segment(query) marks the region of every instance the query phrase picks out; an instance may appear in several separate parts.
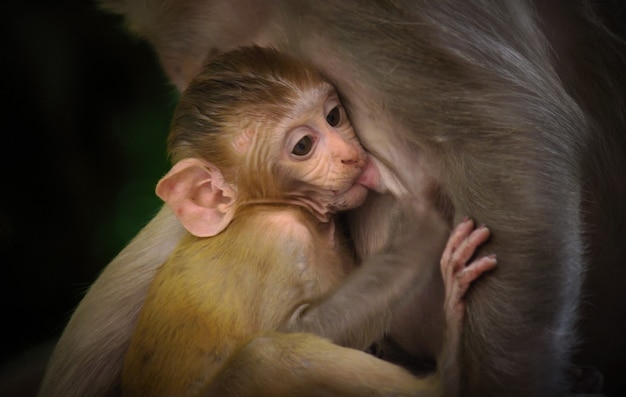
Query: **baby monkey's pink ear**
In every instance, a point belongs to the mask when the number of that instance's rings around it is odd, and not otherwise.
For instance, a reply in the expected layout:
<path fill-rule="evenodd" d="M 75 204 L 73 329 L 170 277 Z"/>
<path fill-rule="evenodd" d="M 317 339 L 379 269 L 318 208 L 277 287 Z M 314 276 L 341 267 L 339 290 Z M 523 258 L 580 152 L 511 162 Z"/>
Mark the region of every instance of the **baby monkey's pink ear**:
<path fill-rule="evenodd" d="M 236 190 L 225 182 L 219 169 L 206 161 L 195 158 L 188 158 L 176 163 L 168 173 L 157 184 L 156 193 L 171 209 L 185 228 L 192 234 L 199 237 L 209 237 L 220 233 L 231 221 L 234 214 L 234 205 L 236 197 Z"/>

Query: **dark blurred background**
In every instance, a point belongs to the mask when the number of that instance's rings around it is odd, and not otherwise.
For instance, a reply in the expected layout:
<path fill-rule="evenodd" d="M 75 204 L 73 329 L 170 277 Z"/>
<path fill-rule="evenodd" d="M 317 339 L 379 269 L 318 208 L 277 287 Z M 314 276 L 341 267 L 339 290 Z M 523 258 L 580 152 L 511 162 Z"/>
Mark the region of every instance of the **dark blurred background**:
<path fill-rule="evenodd" d="M 161 204 L 154 194 L 154 185 L 166 169 L 165 142 L 169 120 L 176 98 L 150 47 L 126 34 L 120 18 L 100 12 L 93 1 L 40 1 L 5 3 L 1 26 L 4 43 L 2 51 L 2 147 L 6 165 L 0 184 L 0 306 L 2 333 L 0 347 L 0 396 L 30 396 L 37 389 L 41 370 L 54 343 L 86 289 L 104 267 L 154 215 Z"/>
<path fill-rule="evenodd" d="M 153 192 L 157 180 L 166 170 L 165 141 L 170 115 L 177 97 L 161 70 L 153 52 L 146 44 L 129 36 L 123 28 L 121 18 L 98 11 L 93 0 L 34 1 L 5 3 L 1 26 L 4 42 L 1 65 L 3 74 L 2 139 L 6 167 L 0 185 L 0 309 L 3 335 L 0 345 L 0 396 L 34 396 L 48 355 L 76 305 L 103 268 L 155 214 L 161 204 Z M 610 1 L 599 1 L 616 30 L 624 34 L 625 3 Z"/>

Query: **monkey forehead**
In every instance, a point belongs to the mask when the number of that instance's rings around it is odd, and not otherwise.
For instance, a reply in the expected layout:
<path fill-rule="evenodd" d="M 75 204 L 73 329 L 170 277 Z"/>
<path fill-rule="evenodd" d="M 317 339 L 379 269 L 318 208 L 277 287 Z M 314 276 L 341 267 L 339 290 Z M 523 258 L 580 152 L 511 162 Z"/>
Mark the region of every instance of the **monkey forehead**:
<path fill-rule="evenodd" d="M 267 110 L 265 116 L 261 116 L 258 120 L 257 128 L 247 128 L 248 124 L 242 122 L 240 129 L 241 133 L 236 136 L 232 143 L 233 147 L 239 152 L 244 152 L 251 147 L 260 149 L 265 146 L 260 142 L 266 142 L 274 148 L 281 144 L 288 131 L 296 127 L 310 123 L 312 118 L 325 117 L 324 112 L 331 109 L 325 109 L 325 105 L 329 99 L 340 103 L 336 90 L 330 83 L 321 80 L 307 85 L 292 83 L 291 88 L 292 95 L 284 100 L 288 103 L 287 110 L 282 114 L 266 114 L 276 110 Z"/>
<path fill-rule="evenodd" d="M 304 87 L 295 87 L 294 92 L 294 98 L 291 98 L 293 105 L 290 112 L 285 115 L 285 121 L 297 121 L 307 117 L 313 112 L 320 110 L 324 111 L 324 106 L 327 100 L 331 98 L 338 98 L 336 90 L 329 82 L 321 81 L 320 83 L 312 86 Z"/>

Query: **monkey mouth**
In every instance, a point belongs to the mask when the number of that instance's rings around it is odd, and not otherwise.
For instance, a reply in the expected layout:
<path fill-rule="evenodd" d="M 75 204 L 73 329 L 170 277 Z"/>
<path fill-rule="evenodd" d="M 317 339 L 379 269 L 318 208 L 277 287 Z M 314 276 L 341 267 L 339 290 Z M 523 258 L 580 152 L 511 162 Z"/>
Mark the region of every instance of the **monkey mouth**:
<path fill-rule="evenodd" d="M 371 158 L 368 154 L 366 162 L 359 177 L 357 178 L 356 183 L 361 185 L 369 189 L 374 191 L 381 192 L 381 181 L 380 172 L 374 161 L 373 162 Z"/>
<path fill-rule="evenodd" d="M 335 198 L 340 197 L 347 194 L 353 189 L 358 186 L 364 186 L 364 185 L 358 182 L 358 178 L 356 181 L 355 178 L 349 178 L 352 183 L 345 185 L 345 187 L 339 189 L 335 189 L 331 190 L 332 196 Z"/>
<path fill-rule="evenodd" d="M 349 179 L 351 182 L 345 189 L 337 189 L 331 190 L 334 197 L 335 206 L 333 205 L 334 211 L 355 208 L 363 203 L 369 190 L 378 191 L 380 183 L 380 174 L 374 162 L 367 156 L 362 166 L 359 167 L 359 172 Z"/>

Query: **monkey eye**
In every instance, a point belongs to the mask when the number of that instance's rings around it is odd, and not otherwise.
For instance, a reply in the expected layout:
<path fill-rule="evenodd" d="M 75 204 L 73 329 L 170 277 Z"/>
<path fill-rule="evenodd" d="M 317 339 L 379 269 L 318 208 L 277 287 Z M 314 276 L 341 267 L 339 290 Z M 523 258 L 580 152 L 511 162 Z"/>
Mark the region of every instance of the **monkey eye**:
<path fill-rule="evenodd" d="M 297 142 L 294 147 L 291 153 L 297 156 L 305 156 L 309 154 L 313 146 L 313 139 L 308 135 L 306 135 Z"/>
<path fill-rule="evenodd" d="M 330 110 L 326 117 L 326 120 L 330 126 L 335 127 L 340 124 L 342 118 L 340 106 L 336 106 Z"/>

